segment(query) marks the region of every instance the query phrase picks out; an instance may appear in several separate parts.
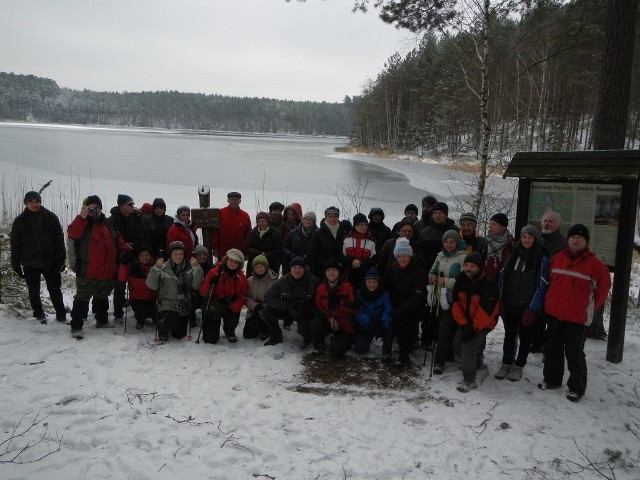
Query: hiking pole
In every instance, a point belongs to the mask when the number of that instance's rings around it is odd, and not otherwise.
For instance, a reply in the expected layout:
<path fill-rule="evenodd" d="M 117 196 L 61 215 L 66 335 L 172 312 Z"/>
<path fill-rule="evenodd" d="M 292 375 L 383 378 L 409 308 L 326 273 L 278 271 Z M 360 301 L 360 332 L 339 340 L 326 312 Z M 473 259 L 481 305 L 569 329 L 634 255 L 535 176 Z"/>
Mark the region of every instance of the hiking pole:
<path fill-rule="evenodd" d="M 434 296 L 433 295 L 433 287 L 434 286 L 430 285 L 426 287 L 428 292 L 427 298 L 427 302 L 429 306 L 426 324 L 427 331 L 427 335 L 425 337 L 425 341 L 428 336 L 428 332 L 430 328 L 432 313 Z M 425 345 L 424 348 L 425 349 L 423 363 L 423 367 L 426 366 L 427 354 L 428 350 L 429 350 L 427 345 Z M 430 293 L 429 291 L 429 286 L 432 286 Z M 424 329 L 423 332 L 424 335 Z"/>
<path fill-rule="evenodd" d="M 207 301 L 206 306 L 203 312 L 202 319 L 202 320 L 197 338 L 196 342 L 194 343 L 198 344 L 200 343 L 200 339 L 204 323 L 205 323 L 205 319 L 208 313 L 208 310 L 214 288 L 212 285 Z"/>
<path fill-rule="evenodd" d="M 126 300 L 125 298 L 126 303 L 124 321 L 124 332 L 126 335 L 127 329 L 127 324 L 129 305 L 129 285 L 127 282 L 126 291 Z"/>
<path fill-rule="evenodd" d="M 155 318 L 155 335 L 154 342 L 159 342 L 158 334 L 159 336 L 159 328 L 160 318 L 159 314 L 160 308 L 160 294 L 161 288 L 162 270 L 161 268 L 158 274 L 158 283 L 157 294 Z M 163 251 L 162 248 L 159 252 L 159 256 L 163 258 Z"/>
<path fill-rule="evenodd" d="M 431 378 L 433 374 L 433 370 L 435 354 L 437 346 L 437 340 L 439 328 L 440 299 L 440 295 L 435 295 L 434 299 L 436 303 L 436 315 L 434 319 L 434 330 L 433 334 L 431 350 L 432 354 L 431 357 L 429 377 Z"/>

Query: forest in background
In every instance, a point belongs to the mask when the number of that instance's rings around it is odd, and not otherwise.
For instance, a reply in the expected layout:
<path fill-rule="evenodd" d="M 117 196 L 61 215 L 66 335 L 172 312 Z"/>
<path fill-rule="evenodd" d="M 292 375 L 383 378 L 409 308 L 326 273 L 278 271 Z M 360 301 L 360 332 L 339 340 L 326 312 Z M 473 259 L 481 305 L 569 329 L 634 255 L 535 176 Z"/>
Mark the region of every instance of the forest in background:
<path fill-rule="evenodd" d="M 508 161 L 515 151 L 541 150 L 548 151 L 583 150 L 592 148 L 591 135 L 598 99 L 604 39 L 604 2 L 575 0 L 567 2 L 549 0 L 536 2 L 518 15 L 508 12 L 492 20 L 490 27 L 490 53 L 488 61 L 488 83 L 489 87 L 488 118 L 491 129 L 490 157 L 493 163 Z M 482 45 L 482 29 L 470 27 L 464 32 L 424 35 L 418 48 L 403 56 L 397 54 L 390 58 L 381 73 L 353 101 L 356 107 L 351 140 L 353 146 L 401 152 L 411 151 L 421 154 L 477 155 L 482 126 L 479 104 L 481 73 L 481 54 L 476 46 Z M 638 79 L 638 62 L 634 61 L 632 86 L 625 148 L 637 148 L 640 141 L 640 83 Z M 637 32 L 634 58 L 640 55 Z"/>
<path fill-rule="evenodd" d="M 199 130 L 332 136 L 349 136 L 353 108 L 348 96 L 343 103 L 280 100 L 264 98 L 235 97 L 171 91 L 141 92 L 99 92 L 87 90 L 82 91 L 59 87 L 55 80 L 35 76 L 0 72 L 0 119 L 5 120 L 49 123 Z"/>

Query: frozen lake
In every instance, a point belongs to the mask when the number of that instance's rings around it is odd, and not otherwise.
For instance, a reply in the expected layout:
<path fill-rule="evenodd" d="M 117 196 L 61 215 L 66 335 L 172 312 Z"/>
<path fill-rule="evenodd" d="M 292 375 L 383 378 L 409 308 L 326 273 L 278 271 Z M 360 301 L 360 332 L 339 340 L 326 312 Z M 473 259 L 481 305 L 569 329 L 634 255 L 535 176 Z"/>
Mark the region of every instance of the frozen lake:
<path fill-rule="evenodd" d="M 236 190 L 243 194 L 242 207 L 252 215 L 277 200 L 285 204 L 300 202 L 304 210 L 315 210 L 320 216 L 327 206 L 339 203 L 334 193 L 340 184 L 350 190 L 363 181 L 369 181 L 362 203 L 364 214 L 373 206 L 384 208 L 390 223 L 401 218 L 407 203 L 419 204 L 422 197 L 428 193 L 446 201 L 451 197 L 450 191 L 463 192 L 462 185 L 451 178 L 451 173 L 434 164 L 377 159 L 369 156 L 338 153 L 334 148 L 347 144 L 345 139 L 229 134 L 203 134 L 158 130 L 142 130 L 0 123 L 0 171 L 9 212 L 17 207 L 19 213 L 23 191 L 34 189 L 53 179 L 52 186 L 45 191 L 44 203 L 57 213 L 64 208 L 72 218 L 83 197 L 92 194 L 100 194 L 106 209 L 114 205 L 118 193 L 130 194 L 139 206 L 158 197 L 164 197 L 170 214 L 182 203 L 197 207 L 197 186 L 204 185 L 211 187 L 211 205 L 226 206 L 226 192 Z M 351 207 L 350 216 L 357 212 Z"/>

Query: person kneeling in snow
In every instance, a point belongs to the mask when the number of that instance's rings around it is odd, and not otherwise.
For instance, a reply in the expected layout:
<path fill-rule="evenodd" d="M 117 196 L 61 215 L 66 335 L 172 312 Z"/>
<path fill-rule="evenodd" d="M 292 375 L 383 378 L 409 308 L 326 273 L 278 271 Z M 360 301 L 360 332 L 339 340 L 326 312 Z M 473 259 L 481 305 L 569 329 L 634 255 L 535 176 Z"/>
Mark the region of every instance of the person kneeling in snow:
<path fill-rule="evenodd" d="M 231 248 L 221 262 L 208 273 L 199 288 L 199 292 L 203 299 L 203 309 L 202 332 L 204 342 L 214 344 L 218 342 L 220 333 L 220 326 L 223 322 L 223 329 L 229 343 L 237 342 L 235 330 L 239 323 L 240 313 L 247 300 L 248 292 L 248 286 L 247 279 L 242 270 L 244 265 L 244 255 L 240 250 Z"/>
<path fill-rule="evenodd" d="M 375 269 L 369 269 L 365 275 L 364 282 L 356 292 L 359 305 L 355 318 L 356 322 L 356 330 L 354 342 L 354 352 L 359 353 L 367 353 L 374 337 L 382 337 L 383 341 L 382 352 L 382 361 L 386 363 L 391 361 L 392 346 L 394 337 L 391 325 L 391 313 L 393 309 L 390 296 L 380 281 L 380 273 Z"/>
<path fill-rule="evenodd" d="M 463 374 L 463 379 L 458 384 L 457 389 L 462 392 L 466 392 L 477 387 L 476 377 L 477 373 L 478 354 L 488 333 L 495 328 L 497 322 L 496 317 L 499 310 L 498 292 L 496 283 L 491 279 L 484 277 L 482 272 L 484 263 L 481 256 L 478 252 L 473 252 L 464 257 L 463 272 L 457 276 L 453 290 L 452 317 L 460 327 L 456 333 L 453 342 L 454 354 L 461 356 L 461 367 Z"/>
<path fill-rule="evenodd" d="M 137 246 L 136 251 L 136 262 L 131 262 L 128 266 L 128 277 L 127 279 L 129 291 L 129 304 L 133 310 L 136 321 L 136 329 L 143 329 L 146 319 L 151 319 L 155 322 L 157 319 L 157 310 L 156 306 L 157 292 L 149 288 L 145 283 L 151 269 L 155 262 L 151 254 L 151 247 L 142 244 Z"/>
<path fill-rule="evenodd" d="M 265 296 L 270 287 L 277 281 L 278 277 L 276 273 L 269 268 L 268 258 L 262 255 L 258 255 L 252 261 L 253 274 L 248 280 L 248 296 L 246 304 L 247 310 L 243 332 L 243 336 L 246 340 L 258 337 L 262 340 L 268 339 L 268 328 L 263 318 L 262 312 L 264 307 Z"/>
<path fill-rule="evenodd" d="M 342 267 L 338 261 L 331 259 L 326 262 L 324 268 L 325 274 L 323 282 L 316 289 L 315 303 L 317 310 L 317 315 L 311 322 L 311 329 L 313 341 L 313 349 L 312 354 L 319 355 L 325 350 L 325 335 L 331 333 L 330 355 L 334 358 L 342 358 L 349 348 L 353 340 L 355 330 L 354 319 L 356 308 L 353 289 L 347 280 L 342 277 Z"/>
<path fill-rule="evenodd" d="M 169 332 L 175 338 L 183 338 L 187 333 L 187 328 L 191 311 L 191 290 L 198 288 L 201 282 L 203 275 L 202 269 L 194 257 L 188 262 L 185 258 L 185 248 L 182 242 L 176 241 L 170 244 L 168 250 L 169 261 L 164 262 L 163 258 L 159 258 L 151 269 L 145 283 L 149 288 L 158 292 L 158 307 L 159 311 L 158 318 L 158 339 L 162 341 L 168 340 Z"/>

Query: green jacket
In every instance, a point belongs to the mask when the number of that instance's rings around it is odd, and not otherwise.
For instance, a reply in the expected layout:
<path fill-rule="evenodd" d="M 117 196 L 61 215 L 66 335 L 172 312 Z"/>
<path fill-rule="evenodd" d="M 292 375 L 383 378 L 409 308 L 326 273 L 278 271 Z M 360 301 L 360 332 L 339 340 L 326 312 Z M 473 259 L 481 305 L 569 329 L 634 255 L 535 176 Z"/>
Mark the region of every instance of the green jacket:
<path fill-rule="evenodd" d="M 160 268 L 155 265 L 151 268 L 145 282 L 149 288 L 158 292 L 158 311 L 177 311 L 181 316 L 185 316 L 189 314 L 191 305 L 191 293 L 199 287 L 203 277 L 203 269 L 198 265 L 192 267 L 190 263 L 184 262 L 179 265 L 175 265 L 169 260 Z"/>

